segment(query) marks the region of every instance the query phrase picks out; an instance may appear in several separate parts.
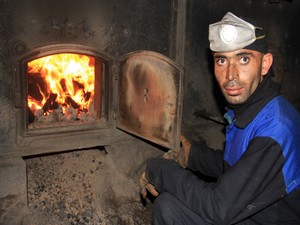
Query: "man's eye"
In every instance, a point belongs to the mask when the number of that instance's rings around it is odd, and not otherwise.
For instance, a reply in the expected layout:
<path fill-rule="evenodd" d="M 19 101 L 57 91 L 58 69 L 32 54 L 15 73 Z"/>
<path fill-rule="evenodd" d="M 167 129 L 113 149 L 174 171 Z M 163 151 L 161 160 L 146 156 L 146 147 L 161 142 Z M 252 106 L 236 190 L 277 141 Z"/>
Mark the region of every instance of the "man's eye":
<path fill-rule="evenodd" d="M 240 63 L 243 64 L 247 64 L 249 62 L 249 58 L 247 57 L 243 57 L 240 59 Z"/>
<path fill-rule="evenodd" d="M 218 58 L 216 62 L 221 65 L 222 64 L 226 63 L 225 62 L 225 59 L 221 58 L 219 58 L 219 60 Z"/>

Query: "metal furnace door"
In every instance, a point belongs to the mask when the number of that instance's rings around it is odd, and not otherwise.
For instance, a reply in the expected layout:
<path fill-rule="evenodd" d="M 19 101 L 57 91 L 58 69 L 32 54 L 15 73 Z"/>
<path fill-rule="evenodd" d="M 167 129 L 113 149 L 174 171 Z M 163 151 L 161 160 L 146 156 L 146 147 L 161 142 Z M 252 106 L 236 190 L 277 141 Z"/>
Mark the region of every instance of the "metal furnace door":
<path fill-rule="evenodd" d="M 183 69 L 172 60 L 158 53 L 149 51 L 138 51 L 127 54 L 120 59 L 119 85 L 118 94 L 118 100 L 117 127 L 125 131 L 170 149 L 179 149 L 179 137 L 181 129 L 182 104 L 183 92 Z"/>

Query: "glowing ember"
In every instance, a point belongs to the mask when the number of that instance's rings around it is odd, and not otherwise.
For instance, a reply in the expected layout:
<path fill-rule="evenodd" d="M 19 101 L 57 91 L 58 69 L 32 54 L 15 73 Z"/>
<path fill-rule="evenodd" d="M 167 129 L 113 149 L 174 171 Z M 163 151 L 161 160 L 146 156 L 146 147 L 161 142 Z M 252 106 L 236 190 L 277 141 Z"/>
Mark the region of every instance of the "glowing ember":
<path fill-rule="evenodd" d="M 54 112 L 58 115 L 69 116 L 75 119 L 81 117 L 83 113 L 92 113 L 93 100 L 94 94 L 95 66 L 95 58 L 84 55 L 67 53 L 65 54 L 57 54 L 44 57 L 34 60 L 28 63 L 28 107 L 35 117 L 39 117 L 40 115 L 47 116 Z"/>

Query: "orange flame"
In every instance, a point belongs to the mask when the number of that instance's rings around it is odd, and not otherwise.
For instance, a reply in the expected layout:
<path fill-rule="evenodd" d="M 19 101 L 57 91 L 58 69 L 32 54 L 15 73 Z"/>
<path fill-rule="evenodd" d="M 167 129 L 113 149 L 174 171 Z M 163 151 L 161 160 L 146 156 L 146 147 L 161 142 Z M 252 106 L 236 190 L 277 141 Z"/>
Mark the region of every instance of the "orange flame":
<path fill-rule="evenodd" d="M 46 111 L 51 111 L 54 104 L 61 106 L 65 111 L 67 107 L 71 106 L 80 110 L 84 111 L 88 110 L 93 100 L 94 92 L 95 66 L 95 61 L 93 57 L 77 54 L 66 53 L 62 54 L 57 54 L 48 56 L 33 60 L 28 63 L 28 80 L 29 86 L 33 87 L 33 91 L 28 87 L 28 106 L 35 116 L 38 109 L 46 109 L 47 104 L 52 106 L 52 108 L 48 107 Z"/>

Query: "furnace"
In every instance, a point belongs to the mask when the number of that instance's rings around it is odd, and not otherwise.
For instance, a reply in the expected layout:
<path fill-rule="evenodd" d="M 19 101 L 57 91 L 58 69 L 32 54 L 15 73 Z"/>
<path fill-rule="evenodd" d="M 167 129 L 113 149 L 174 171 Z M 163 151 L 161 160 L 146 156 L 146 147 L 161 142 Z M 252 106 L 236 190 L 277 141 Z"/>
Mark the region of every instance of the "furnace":
<path fill-rule="evenodd" d="M 183 69 L 170 59 L 158 53 L 150 51 L 136 51 L 125 55 L 118 59 L 112 59 L 86 46 L 71 44 L 60 44 L 37 48 L 23 55 L 19 59 L 18 82 L 16 92 L 16 107 L 20 115 L 17 120 L 18 128 L 18 144 L 21 148 L 25 149 L 22 154 L 27 155 L 26 150 L 31 155 L 36 154 L 70 150 L 74 149 L 108 145 L 115 133 L 115 129 L 119 128 L 125 131 L 168 148 L 177 149 L 180 131 L 183 81 Z M 103 141 L 102 135 L 107 138 Z"/>

